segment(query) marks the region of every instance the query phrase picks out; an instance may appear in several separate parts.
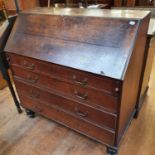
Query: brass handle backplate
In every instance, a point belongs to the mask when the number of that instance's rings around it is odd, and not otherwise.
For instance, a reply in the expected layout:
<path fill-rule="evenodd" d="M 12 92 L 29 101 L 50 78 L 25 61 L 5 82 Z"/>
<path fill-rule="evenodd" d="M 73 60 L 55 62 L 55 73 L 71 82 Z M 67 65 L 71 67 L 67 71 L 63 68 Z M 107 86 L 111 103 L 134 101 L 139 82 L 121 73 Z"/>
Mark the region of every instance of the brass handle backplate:
<path fill-rule="evenodd" d="M 81 86 L 86 86 L 88 82 L 88 79 L 86 78 L 85 77 L 82 81 L 78 81 L 76 75 L 73 75 L 73 79 L 75 83 Z"/>
<path fill-rule="evenodd" d="M 38 82 L 39 78 L 38 76 L 32 77 L 30 74 L 27 78 L 28 82 L 33 83 L 33 84 Z"/>
<path fill-rule="evenodd" d="M 87 117 L 88 116 L 88 112 L 86 112 L 82 111 L 77 108 L 75 108 L 75 111 L 78 116 L 83 117 Z"/>
<path fill-rule="evenodd" d="M 23 64 L 26 69 L 30 70 L 34 70 L 35 68 L 35 64 L 28 64 L 30 63 L 26 61 L 25 60 Z"/>
<path fill-rule="evenodd" d="M 88 96 L 85 92 L 85 94 L 80 93 L 76 90 L 75 89 L 74 94 L 75 94 L 77 98 L 84 100 L 85 100 L 89 97 Z"/>

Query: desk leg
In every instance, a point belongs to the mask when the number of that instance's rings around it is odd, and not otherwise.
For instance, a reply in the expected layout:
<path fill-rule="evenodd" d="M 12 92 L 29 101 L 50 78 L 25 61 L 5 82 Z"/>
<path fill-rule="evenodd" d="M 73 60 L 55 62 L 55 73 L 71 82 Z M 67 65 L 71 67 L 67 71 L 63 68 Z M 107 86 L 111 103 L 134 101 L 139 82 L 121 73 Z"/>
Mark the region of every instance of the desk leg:
<path fill-rule="evenodd" d="M 2 52 L 0 48 L 0 62 L 1 70 L 3 77 L 6 81 L 7 83 L 12 96 L 16 107 L 18 112 L 18 113 L 22 113 L 22 110 L 19 103 L 15 93 L 14 89 L 12 85 L 8 71 L 8 66 L 6 64 L 8 63 L 4 56 L 3 50 Z"/>
<path fill-rule="evenodd" d="M 26 113 L 28 117 L 33 118 L 35 117 L 35 112 L 32 111 L 28 109 L 26 109 Z"/>
<path fill-rule="evenodd" d="M 15 105 L 17 109 L 18 113 L 22 113 L 22 110 L 19 103 L 17 98 L 13 87 L 10 79 L 9 74 L 6 80 L 10 91 L 14 101 Z"/>
<path fill-rule="evenodd" d="M 118 150 L 116 149 L 112 149 L 114 148 L 107 147 L 107 155 L 118 155 Z"/>

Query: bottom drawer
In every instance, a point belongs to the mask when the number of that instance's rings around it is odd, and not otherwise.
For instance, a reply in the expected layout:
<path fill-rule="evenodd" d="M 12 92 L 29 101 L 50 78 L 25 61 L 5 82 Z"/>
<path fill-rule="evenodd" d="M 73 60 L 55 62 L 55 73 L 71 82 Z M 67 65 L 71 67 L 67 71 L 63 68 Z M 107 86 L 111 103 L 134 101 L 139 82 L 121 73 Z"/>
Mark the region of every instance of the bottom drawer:
<path fill-rule="evenodd" d="M 70 115 L 59 109 L 57 109 L 47 104 L 39 102 L 36 102 L 25 96 L 21 96 L 20 94 L 20 99 L 22 103 L 23 107 L 24 107 L 33 111 L 37 113 L 39 113 L 48 118 L 53 120 L 70 128 L 82 134 L 87 136 L 104 144 L 112 145 L 112 146 L 114 145 L 115 133 L 114 131 L 103 129 L 95 126 L 89 123 L 74 117 Z"/>

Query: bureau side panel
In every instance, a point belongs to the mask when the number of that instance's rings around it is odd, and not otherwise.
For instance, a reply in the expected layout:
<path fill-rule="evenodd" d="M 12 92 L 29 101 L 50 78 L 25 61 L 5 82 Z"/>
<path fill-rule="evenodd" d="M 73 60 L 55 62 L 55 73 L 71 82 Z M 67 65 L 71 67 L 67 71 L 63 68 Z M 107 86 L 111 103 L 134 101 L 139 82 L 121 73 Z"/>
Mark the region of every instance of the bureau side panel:
<path fill-rule="evenodd" d="M 148 85 L 150 76 L 153 63 L 155 52 L 155 36 L 154 36 L 151 41 L 150 43 L 150 47 L 149 48 L 147 52 L 146 50 L 147 54 L 146 62 L 144 70 L 144 74 L 142 78 L 143 82 L 142 80 L 142 86 L 140 90 L 141 91 L 140 94 L 139 103 L 136 104 L 138 104 L 137 106 L 139 109 L 143 101 L 143 96 L 144 98 Z"/>
<path fill-rule="evenodd" d="M 131 56 L 130 61 L 128 65 L 124 79 L 122 90 L 122 97 L 121 101 L 119 118 L 118 131 L 118 135 L 116 145 L 120 140 L 121 138 L 133 116 L 134 115 L 135 107 L 137 99 L 139 86 L 141 74 L 142 72 L 143 61 L 145 48 L 146 38 L 150 16 L 148 15 L 144 20 L 140 22 L 140 26 L 138 32 L 136 41 L 134 49 Z"/>

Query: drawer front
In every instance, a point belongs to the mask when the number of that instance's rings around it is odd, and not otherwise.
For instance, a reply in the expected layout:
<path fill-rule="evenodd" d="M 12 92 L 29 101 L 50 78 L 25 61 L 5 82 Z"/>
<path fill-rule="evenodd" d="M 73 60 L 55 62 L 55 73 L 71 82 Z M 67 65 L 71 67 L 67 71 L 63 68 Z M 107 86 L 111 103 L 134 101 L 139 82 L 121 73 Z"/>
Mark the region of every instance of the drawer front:
<path fill-rule="evenodd" d="M 33 59 L 16 55 L 10 55 L 11 65 L 16 65 L 28 70 L 38 73 L 47 74 L 50 76 L 52 76 L 56 77 L 61 80 L 62 80 L 84 87 L 89 87 L 95 89 L 99 89 L 106 92 L 110 94 L 118 94 L 118 93 L 120 89 L 120 83 L 119 81 L 104 77 L 95 76 L 95 75 L 90 73 L 86 73 L 81 71 L 71 69 L 57 65 L 49 63 L 47 63 Z"/>
<path fill-rule="evenodd" d="M 46 103 L 56 107 L 62 109 L 67 112 L 70 113 L 76 117 L 78 117 L 92 123 L 102 127 L 107 127 L 113 129 L 115 129 L 116 125 L 116 121 L 117 119 L 116 115 L 108 113 L 92 107 L 88 106 L 66 99 L 63 97 L 56 95 L 29 85 L 22 83 L 16 80 L 15 79 L 15 83 L 19 94 L 23 94 L 28 97 L 37 102 L 39 101 L 46 102 Z"/>
<path fill-rule="evenodd" d="M 85 121 L 68 114 L 64 111 L 61 110 L 38 101 L 39 102 L 36 102 L 24 96 L 21 96 L 20 94 L 20 99 L 22 103 L 23 106 L 28 109 L 33 110 L 33 111 L 41 114 L 46 117 L 66 126 L 72 129 L 85 135 L 98 141 L 105 144 L 114 145 L 115 133 L 115 132 L 101 128 L 95 126 Z"/>
<path fill-rule="evenodd" d="M 91 104 L 97 105 L 108 111 L 112 112 L 117 113 L 118 99 L 116 96 L 112 96 L 108 94 L 104 93 L 100 91 L 90 89 L 82 87 L 81 87 L 64 82 L 61 81 L 57 79 L 51 78 L 50 78 L 47 76 L 42 76 L 44 75 L 34 73 L 29 71 L 29 72 L 23 69 L 16 67 L 12 67 L 15 78 L 19 79 L 35 86 L 37 86 L 42 88 L 47 89 L 61 95 L 83 103 L 89 104 L 93 105 Z"/>

